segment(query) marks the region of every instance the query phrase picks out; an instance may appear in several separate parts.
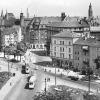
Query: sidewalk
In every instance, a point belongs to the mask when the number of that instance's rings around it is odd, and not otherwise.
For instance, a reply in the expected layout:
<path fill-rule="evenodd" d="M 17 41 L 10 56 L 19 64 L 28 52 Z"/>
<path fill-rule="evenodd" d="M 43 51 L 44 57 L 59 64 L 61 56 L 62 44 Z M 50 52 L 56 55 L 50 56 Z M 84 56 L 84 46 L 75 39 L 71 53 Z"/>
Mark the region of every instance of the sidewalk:
<path fill-rule="evenodd" d="M 5 85 L 1 88 L 0 93 L 0 100 L 4 100 L 5 97 L 10 91 L 13 87 L 13 86 L 17 84 L 17 82 L 21 79 L 22 75 L 21 72 L 17 70 L 15 66 L 19 66 L 20 63 L 21 66 L 21 62 L 19 63 L 18 64 L 18 65 L 14 64 L 12 69 L 12 64 L 13 63 L 9 62 L 9 66 L 10 70 L 11 73 L 15 73 L 15 76 L 13 76 L 8 80 L 6 84 L 3 84 Z M 0 72 L 7 71 L 8 71 L 8 64 L 7 59 L 6 59 L 2 57 L 1 59 L 0 57 Z"/>
<path fill-rule="evenodd" d="M 2 88 L 1 87 L 0 94 L 0 100 L 4 100 L 5 96 L 8 94 L 15 84 L 17 84 L 17 82 L 21 79 L 22 75 L 19 71 L 12 70 L 12 73 L 15 73 L 15 76 L 12 76 Z"/>

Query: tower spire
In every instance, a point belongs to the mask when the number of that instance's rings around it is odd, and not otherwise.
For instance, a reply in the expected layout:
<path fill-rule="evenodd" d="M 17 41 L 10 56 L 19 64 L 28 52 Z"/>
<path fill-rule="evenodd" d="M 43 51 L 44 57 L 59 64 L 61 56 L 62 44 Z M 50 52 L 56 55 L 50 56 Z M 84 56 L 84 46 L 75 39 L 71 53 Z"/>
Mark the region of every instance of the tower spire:
<path fill-rule="evenodd" d="M 91 3 L 90 2 L 88 13 L 88 18 L 91 19 L 93 18 L 93 12 Z"/>
<path fill-rule="evenodd" d="M 3 8 L 1 12 L 1 17 L 5 17 L 3 15 Z"/>

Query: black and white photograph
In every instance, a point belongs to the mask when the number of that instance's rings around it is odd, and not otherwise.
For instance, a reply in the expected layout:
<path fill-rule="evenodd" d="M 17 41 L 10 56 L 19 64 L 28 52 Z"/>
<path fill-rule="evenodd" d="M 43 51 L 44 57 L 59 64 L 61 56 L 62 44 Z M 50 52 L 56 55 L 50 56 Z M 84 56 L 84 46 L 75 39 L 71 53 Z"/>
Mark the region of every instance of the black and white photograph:
<path fill-rule="evenodd" d="M 100 0 L 0 0 L 0 100 L 100 100 Z"/>

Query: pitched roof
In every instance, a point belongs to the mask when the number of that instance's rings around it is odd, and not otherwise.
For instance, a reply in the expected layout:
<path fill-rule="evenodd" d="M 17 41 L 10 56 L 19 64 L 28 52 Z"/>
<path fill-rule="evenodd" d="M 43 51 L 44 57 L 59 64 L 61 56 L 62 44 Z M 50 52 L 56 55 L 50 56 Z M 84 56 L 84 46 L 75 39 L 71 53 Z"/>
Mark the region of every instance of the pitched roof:
<path fill-rule="evenodd" d="M 66 38 L 67 38 L 71 37 L 72 39 L 73 35 L 72 31 L 69 31 L 65 30 L 63 31 L 58 34 L 51 36 L 53 37 Z"/>
<path fill-rule="evenodd" d="M 15 34 L 13 35 L 16 35 L 18 30 L 19 30 L 19 26 L 15 26 L 10 28 L 5 28 L 3 31 L 4 35 L 9 35 L 13 33 Z"/>
<path fill-rule="evenodd" d="M 88 23 L 83 20 L 78 19 L 80 18 L 74 17 L 67 17 L 67 19 L 66 17 L 64 21 L 56 22 L 49 23 L 47 26 L 58 27 L 89 27 Z"/>
<path fill-rule="evenodd" d="M 100 41 L 98 41 L 94 38 L 87 38 L 85 41 L 84 37 L 80 38 L 73 44 L 84 45 L 91 46 L 95 46 L 100 47 Z"/>
<path fill-rule="evenodd" d="M 42 17 L 41 19 L 41 23 L 39 24 L 45 24 L 45 25 L 50 23 L 53 22 L 57 22 L 61 21 L 61 17 L 55 16 L 57 17 Z"/>

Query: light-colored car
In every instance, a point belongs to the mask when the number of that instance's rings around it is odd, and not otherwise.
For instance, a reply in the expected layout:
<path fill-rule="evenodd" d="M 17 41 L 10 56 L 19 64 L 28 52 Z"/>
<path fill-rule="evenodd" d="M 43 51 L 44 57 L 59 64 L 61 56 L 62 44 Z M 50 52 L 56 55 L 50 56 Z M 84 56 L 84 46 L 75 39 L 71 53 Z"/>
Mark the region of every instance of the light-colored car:
<path fill-rule="evenodd" d="M 36 80 L 36 76 L 34 75 L 30 77 L 29 82 L 29 88 L 32 89 L 34 88 Z"/>

